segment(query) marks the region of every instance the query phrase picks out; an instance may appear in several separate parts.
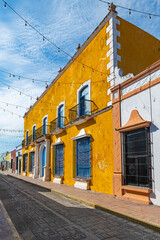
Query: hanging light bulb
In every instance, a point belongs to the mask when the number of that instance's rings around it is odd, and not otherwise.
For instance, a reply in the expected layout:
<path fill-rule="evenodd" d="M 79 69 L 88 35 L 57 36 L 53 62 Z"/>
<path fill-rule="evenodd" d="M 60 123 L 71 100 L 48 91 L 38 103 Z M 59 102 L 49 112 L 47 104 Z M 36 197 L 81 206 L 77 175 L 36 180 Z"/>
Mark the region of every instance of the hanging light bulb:
<path fill-rule="evenodd" d="M 131 16 L 131 9 L 129 9 L 129 16 Z"/>
<path fill-rule="evenodd" d="M 43 35 L 43 41 L 45 41 L 45 37 Z"/>
<path fill-rule="evenodd" d="M 102 74 L 101 72 L 101 76 L 102 78 Z"/>
<path fill-rule="evenodd" d="M 84 68 L 84 63 L 83 65 L 83 70 Z"/>
<path fill-rule="evenodd" d="M 16 106 L 16 109 L 18 109 L 18 106 Z"/>
<path fill-rule="evenodd" d="M 10 86 L 8 86 L 8 89 L 10 89 Z"/>
<path fill-rule="evenodd" d="M 21 91 L 20 94 L 21 96 Z"/>
<path fill-rule="evenodd" d="M 4 2 L 4 8 L 6 8 L 6 2 Z"/>
<path fill-rule="evenodd" d="M 11 77 L 12 76 L 10 72 L 9 77 Z"/>
<path fill-rule="evenodd" d="M 151 20 L 151 15 L 149 13 L 149 20 Z"/>
<path fill-rule="evenodd" d="M 34 83 L 34 79 L 32 79 L 32 83 Z"/>
<path fill-rule="evenodd" d="M 27 26 L 27 21 L 25 21 L 25 26 Z"/>
<path fill-rule="evenodd" d="M 92 73 L 94 73 L 94 69 L 92 69 Z"/>
<path fill-rule="evenodd" d="M 32 97 L 30 97 L 30 100 L 32 100 Z"/>
<path fill-rule="evenodd" d="M 15 77 L 15 75 L 12 76 Z"/>
<path fill-rule="evenodd" d="M 60 48 L 58 48 L 58 52 L 60 52 Z"/>
<path fill-rule="evenodd" d="M 20 76 L 18 78 L 20 81 Z"/>

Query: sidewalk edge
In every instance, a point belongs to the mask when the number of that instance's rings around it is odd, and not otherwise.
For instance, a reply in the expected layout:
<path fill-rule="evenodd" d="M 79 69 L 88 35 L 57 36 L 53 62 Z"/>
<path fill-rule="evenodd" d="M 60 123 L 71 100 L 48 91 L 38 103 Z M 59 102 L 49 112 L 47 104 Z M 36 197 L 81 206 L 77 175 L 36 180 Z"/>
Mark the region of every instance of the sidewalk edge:
<path fill-rule="evenodd" d="M 41 185 L 37 183 L 32 183 L 28 181 L 25 179 L 21 179 L 15 176 L 8 174 L 9 176 L 26 182 L 39 186 L 43 188 L 52 191 L 50 192 L 54 192 L 62 196 L 67 197 L 74 200 L 79 202 L 82 203 L 87 204 L 87 205 L 99 210 L 109 213 L 116 216 L 127 220 L 131 222 L 136 223 L 140 225 L 153 230 L 160 233 L 160 226 L 143 220 L 141 220 L 130 215 L 124 214 L 120 212 L 113 210 L 109 208 L 104 207 L 100 205 L 95 204 L 86 200 L 78 198 L 68 194 L 64 193 L 61 192 Z"/>
<path fill-rule="evenodd" d="M 6 220 L 13 235 L 13 239 L 16 240 L 21 240 L 21 238 L 16 229 L 13 223 L 6 210 L 1 200 L 0 201 L 0 206 L 2 210 L 3 215 L 4 215 L 5 220 Z"/>

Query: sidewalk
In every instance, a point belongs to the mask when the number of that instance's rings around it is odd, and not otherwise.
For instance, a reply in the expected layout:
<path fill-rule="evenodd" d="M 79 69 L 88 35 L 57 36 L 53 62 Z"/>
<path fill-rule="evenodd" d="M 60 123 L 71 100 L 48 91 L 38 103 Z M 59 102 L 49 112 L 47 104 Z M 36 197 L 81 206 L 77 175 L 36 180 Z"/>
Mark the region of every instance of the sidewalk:
<path fill-rule="evenodd" d="M 18 233 L 17 232 L 10 219 L 4 207 L 2 202 L 1 201 L 0 199 L 0 240 L 18 240 L 22 239 L 20 238 Z"/>
<path fill-rule="evenodd" d="M 153 229 L 159 232 L 160 232 L 160 208 L 159 206 L 151 205 L 147 205 L 127 200 L 118 198 L 114 198 L 113 196 L 98 192 L 81 190 L 74 187 L 62 184 L 62 185 L 57 184 L 50 182 L 44 182 L 38 179 L 33 179 L 29 177 L 24 176 L 12 173 L 5 173 L 11 176 L 40 186 L 48 189 L 52 191 L 75 200 L 85 203 L 97 209 L 99 209 L 129 220 Z"/>

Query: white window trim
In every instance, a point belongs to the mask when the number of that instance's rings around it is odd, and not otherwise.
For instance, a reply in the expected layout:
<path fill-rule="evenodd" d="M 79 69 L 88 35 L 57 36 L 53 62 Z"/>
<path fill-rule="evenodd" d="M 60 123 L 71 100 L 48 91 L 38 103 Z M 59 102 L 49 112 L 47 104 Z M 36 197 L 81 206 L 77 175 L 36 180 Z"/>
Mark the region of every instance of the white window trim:
<path fill-rule="evenodd" d="M 70 139 L 74 140 L 72 141 L 77 140 L 85 137 L 89 137 L 92 138 L 92 135 L 91 134 L 87 134 L 85 130 L 86 129 L 81 129 L 77 136 Z"/>
<path fill-rule="evenodd" d="M 35 123 L 32 127 L 32 135 L 33 133 L 33 127 L 35 126 L 36 127 L 36 124 Z M 35 131 L 36 129 L 35 127 Z"/>
<path fill-rule="evenodd" d="M 48 114 L 44 116 L 42 120 L 42 124 L 43 126 L 43 122 L 44 118 L 47 118 L 47 126 L 48 124 Z"/>
<path fill-rule="evenodd" d="M 88 91 L 89 89 L 88 93 L 89 95 L 88 99 L 89 98 L 88 100 L 91 100 L 91 79 L 89 79 L 89 80 L 83 83 L 77 90 L 77 104 L 79 104 L 79 93 L 82 89 L 84 86 L 88 86 Z"/>
<path fill-rule="evenodd" d="M 63 115 L 65 118 L 65 100 L 61 102 L 57 105 L 57 118 L 58 116 L 58 111 L 60 106 L 63 105 L 64 106 Z"/>
<path fill-rule="evenodd" d="M 53 146 L 60 145 L 60 144 L 64 144 L 65 143 L 61 140 L 60 136 L 55 143 L 51 145 Z"/>

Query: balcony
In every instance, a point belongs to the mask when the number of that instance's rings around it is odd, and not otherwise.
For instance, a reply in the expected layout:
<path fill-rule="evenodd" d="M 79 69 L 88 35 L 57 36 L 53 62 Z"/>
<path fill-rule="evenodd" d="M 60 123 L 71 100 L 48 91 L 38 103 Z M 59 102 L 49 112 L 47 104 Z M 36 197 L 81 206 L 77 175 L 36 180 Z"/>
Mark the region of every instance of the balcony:
<path fill-rule="evenodd" d="M 30 136 L 22 141 L 22 147 L 24 147 L 28 146 L 33 142 L 33 138 L 31 134 Z"/>
<path fill-rule="evenodd" d="M 42 126 L 35 131 L 34 138 L 36 140 L 44 136 L 45 135 L 49 135 L 50 133 L 50 125 L 44 125 Z"/>
<path fill-rule="evenodd" d="M 64 131 L 65 126 L 67 125 L 67 121 L 66 117 L 61 117 L 63 116 L 59 117 L 55 119 L 51 122 L 50 123 L 50 131 L 51 133 L 56 135 Z"/>
<path fill-rule="evenodd" d="M 79 125 L 87 121 L 92 118 L 92 114 L 98 109 L 97 105 L 91 100 L 84 100 L 78 104 L 70 109 L 69 112 L 69 120 L 70 124 L 75 123 L 75 125 Z"/>

